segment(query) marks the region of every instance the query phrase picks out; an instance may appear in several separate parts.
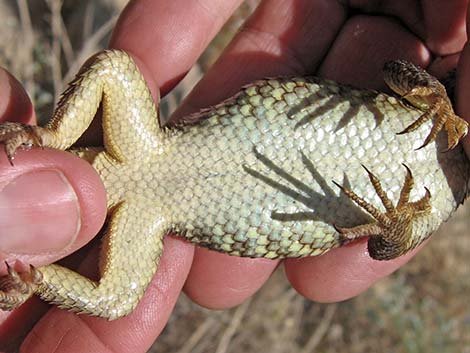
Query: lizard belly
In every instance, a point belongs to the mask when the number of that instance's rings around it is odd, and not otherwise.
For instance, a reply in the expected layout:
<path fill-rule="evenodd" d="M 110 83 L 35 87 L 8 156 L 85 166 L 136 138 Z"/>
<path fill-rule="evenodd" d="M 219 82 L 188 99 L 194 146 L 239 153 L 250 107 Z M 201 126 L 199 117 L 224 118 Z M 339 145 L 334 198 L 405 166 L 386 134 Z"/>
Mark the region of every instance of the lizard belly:
<path fill-rule="evenodd" d="M 170 228 L 191 241 L 210 248 L 236 255 L 255 257 L 294 257 L 320 254 L 342 243 L 333 223 L 350 227 L 370 221 L 371 217 L 343 195 L 333 181 L 354 190 L 365 199 L 380 208 L 380 202 L 361 165 L 367 167 L 379 177 L 392 200 L 398 200 L 405 175 L 402 164 L 410 167 L 417 187 L 412 190 L 410 201 L 422 197 L 427 186 L 431 193 L 432 212 L 424 217 L 415 219 L 414 238 L 420 240 L 430 235 L 443 220 L 447 220 L 466 195 L 469 165 L 461 147 L 445 153 L 445 136 L 440 135 L 436 142 L 416 151 L 428 131 L 429 125 L 406 135 L 395 134 L 418 118 L 421 111 L 402 104 L 393 97 L 371 91 L 342 87 L 339 95 L 337 86 L 329 86 L 327 81 L 298 79 L 292 88 L 292 81 L 275 81 L 249 87 L 233 99 L 217 107 L 197 125 L 184 127 L 181 131 L 171 136 L 163 153 L 150 171 L 155 181 L 151 190 L 147 189 L 169 219 Z M 276 100 L 275 89 L 282 90 L 282 99 Z M 289 100 L 289 89 L 296 91 Z"/>

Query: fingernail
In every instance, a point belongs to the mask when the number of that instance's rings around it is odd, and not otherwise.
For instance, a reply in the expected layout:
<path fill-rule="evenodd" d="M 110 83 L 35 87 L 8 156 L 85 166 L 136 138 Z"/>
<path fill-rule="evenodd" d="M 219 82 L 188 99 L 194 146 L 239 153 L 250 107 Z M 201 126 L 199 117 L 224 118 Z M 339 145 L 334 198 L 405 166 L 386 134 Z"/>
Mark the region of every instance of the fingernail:
<path fill-rule="evenodd" d="M 57 170 L 43 170 L 24 174 L 12 180 L 0 190 L 0 251 L 17 254 L 40 254 L 63 249 L 72 243 L 77 236 L 80 225 L 80 210 L 77 196 L 63 173 Z"/>

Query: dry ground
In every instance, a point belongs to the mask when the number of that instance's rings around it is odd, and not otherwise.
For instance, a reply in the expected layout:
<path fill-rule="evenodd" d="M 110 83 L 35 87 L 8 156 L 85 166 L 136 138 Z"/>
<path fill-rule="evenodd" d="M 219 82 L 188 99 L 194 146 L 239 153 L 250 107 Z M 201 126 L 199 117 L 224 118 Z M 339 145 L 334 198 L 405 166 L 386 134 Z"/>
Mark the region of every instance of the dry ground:
<path fill-rule="evenodd" d="M 461 208 L 452 220 L 441 228 L 426 248 L 413 261 L 393 275 L 381 281 L 365 293 L 356 298 L 340 304 L 322 305 L 305 300 L 288 285 L 281 270 L 277 271 L 263 288 L 251 300 L 232 310 L 212 311 L 198 307 L 182 295 L 168 325 L 150 352 L 274 352 L 408 352 L 470 353 L 470 305 L 468 299 L 470 292 L 470 206 Z M 89 55 L 104 46 L 117 15 L 125 2 L 116 0 L 80 1 L 65 0 L 61 8 L 58 0 L 1 0 L 0 5 L 0 64 L 6 67 L 24 83 L 33 98 L 40 116 L 48 117 L 55 98 L 68 78 Z M 185 83 L 166 102 L 164 110 L 168 112 L 174 107 L 199 75 L 218 54 L 230 35 L 257 1 L 251 1 L 243 7 L 202 58 L 202 63 Z"/>

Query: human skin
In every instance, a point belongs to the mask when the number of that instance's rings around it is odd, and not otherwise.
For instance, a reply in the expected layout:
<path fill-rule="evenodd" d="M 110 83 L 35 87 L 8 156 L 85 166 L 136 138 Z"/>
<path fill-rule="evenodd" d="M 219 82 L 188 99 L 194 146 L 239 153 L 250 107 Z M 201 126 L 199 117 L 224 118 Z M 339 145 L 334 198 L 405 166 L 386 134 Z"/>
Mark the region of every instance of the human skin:
<path fill-rule="evenodd" d="M 458 78 L 470 77 L 469 49 L 465 46 L 465 15 L 468 1 L 381 2 L 383 7 L 373 8 L 376 1 L 349 1 L 358 8 L 351 17 L 347 8 L 332 0 L 267 0 L 262 4 L 176 113 L 174 119 L 216 103 L 236 92 L 239 87 L 251 81 L 268 76 L 316 74 L 362 87 L 384 89 L 379 70 L 384 61 L 397 58 L 408 59 L 437 73 L 442 73 L 458 64 Z M 22 333 L 29 331 L 21 347 L 21 352 L 145 352 L 161 331 L 166 323 L 182 288 L 193 301 L 210 308 L 229 308 L 242 302 L 258 290 L 278 265 L 279 261 L 237 258 L 195 247 L 175 237 L 166 237 L 164 254 L 159 269 L 139 306 L 127 317 L 111 322 L 87 316 L 79 316 L 53 307 L 32 327 L 34 320 L 47 309 L 37 300 L 32 301 L 12 314 L 0 316 L 0 342 L 19 341 Z M 240 2 L 227 0 L 175 1 L 136 0 L 130 2 L 119 20 L 110 43 L 110 47 L 125 49 L 135 58 L 157 100 L 158 92 L 164 96 L 182 78 Z M 33 191 L 29 204 L 32 212 L 44 212 L 42 205 L 47 198 L 49 212 L 41 216 L 57 223 L 57 213 L 64 219 L 64 210 L 70 210 L 68 227 L 72 230 L 78 216 L 75 206 L 80 208 L 81 227 L 79 233 L 68 240 L 50 238 L 45 250 L 43 241 L 28 241 L 27 247 L 32 255 L 7 252 L 1 247 L 4 242 L 0 237 L 0 259 L 13 258 L 39 266 L 53 262 L 78 249 L 91 239 L 101 226 L 105 215 L 105 191 L 95 172 L 84 162 L 64 152 L 35 149 L 31 151 L 19 151 L 13 169 L 2 152 L 0 156 L 0 184 L 27 173 L 31 175 L 47 170 L 59 171 L 73 191 L 63 185 L 56 173 L 38 178 L 34 177 L 22 180 Z M 309 299 L 322 302 L 334 302 L 354 297 L 408 261 L 417 251 L 392 261 L 378 262 L 368 257 L 365 242 L 361 241 L 317 257 L 284 261 L 286 275 L 294 288 Z M 33 110 L 21 86 L 4 72 L 0 77 L 0 120 L 35 122 Z M 470 114 L 470 100 L 464 98 L 464 91 L 469 92 L 470 81 L 460 79 L 457 88 L 457 113 L 466 119 Z M 35 189 L 50 189 L 64 195 L 34 193 Z M 96 249 L 92 249 L 82 269 L 96 256 Z M 369 10 L 385 16 L 367 16 Z M 9 195 L 11 203 L 15 203 L 14 189 Z M 0 192 L 0 211 L 11 204 L 2 205 Z M 36 224 L 32 224 L 28 230 L 34 233 Z M 61 223 L 54 235 L 65 228 Z"/>

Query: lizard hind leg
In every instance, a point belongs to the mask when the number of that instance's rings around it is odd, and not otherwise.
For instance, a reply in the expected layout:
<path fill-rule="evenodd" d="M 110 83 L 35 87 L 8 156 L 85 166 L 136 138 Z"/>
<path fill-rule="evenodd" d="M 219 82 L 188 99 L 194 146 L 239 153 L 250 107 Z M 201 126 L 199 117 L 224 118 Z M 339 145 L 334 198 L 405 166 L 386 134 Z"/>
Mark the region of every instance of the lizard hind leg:
<path fill-rule="evenodd" d="M 101 276 L 97 283 L 75 272 L 57 265 L 53 264 L 40 269 L 44 278 L 39 288 L 36 292 L 43 299 L 57 304 L 61 307 L 75 312 L 98 316 L 112 320 L 126 315 L 132 311 L 140 300 L 158 267 L 159 260 L 163 250 L 163 237 L 166 232 L 166 224 L 162 218 L 154 214 L 148 206 L 129 201 L 118 204 L 112 212 L 111 219 L 103 240 L 100 257 L 100 268 Z"/>
<path fill-rule="evenodd" d="M 166 231 L 164 221 L 150 212 L 143 212 L 141 208 L 131 202 L 124 202 L 117 205 L 111 217 L 110 224 L 105 234 L 101 251 L 100 262 L 101 277 L 97 282 L 59 265 L 53 264 L 19 274 L 10 269 L 8 275 L 0 280 L 0 309 L 11 310 L 19 306 L 34 293 L 38 295 L 45 300 L 56 304 L 60 307 L 79 313 L 84 313 L 112 320 L 126 315 L 132 311 L 140 300 L 157 269 L 159 260 L 163 249 L 163 237 Z M 147 206 L 144 210 L 150 210 Z"/>
<path fill-rule="evenodd" d="M 395 258 L 404 254 L 421 243 L 414 238 L 413 227 L 413 222 L 415 218 L 429 213 L 431 209 L 430 201 L 431 197 L 429 190 L 425 187 L 425 195 L 417 201 L 413 202 L 409 202 L 410 193 L 413 187 L 413 177 L 409 168 L 405 165 L 406 173 L 405 180 L 396 206 L 393 206 L 392 202 L 388 197 L 382 187 L 378 178 L 371 172 L 365 168 L 368 174 L 370 180 L 385 209 L 385 212 L 381 212 L 375 207 L 350 190 L 338 185 L 345 194 L 354 202 L 369 213 L 375 220 L 371 223 L 349 228 L 334 226 L 346 243 L 347 242 L 367 236 L 369 237 L 368 244 L 368 251 L 371 257 L 377 260 L 389 260 Z"/>

